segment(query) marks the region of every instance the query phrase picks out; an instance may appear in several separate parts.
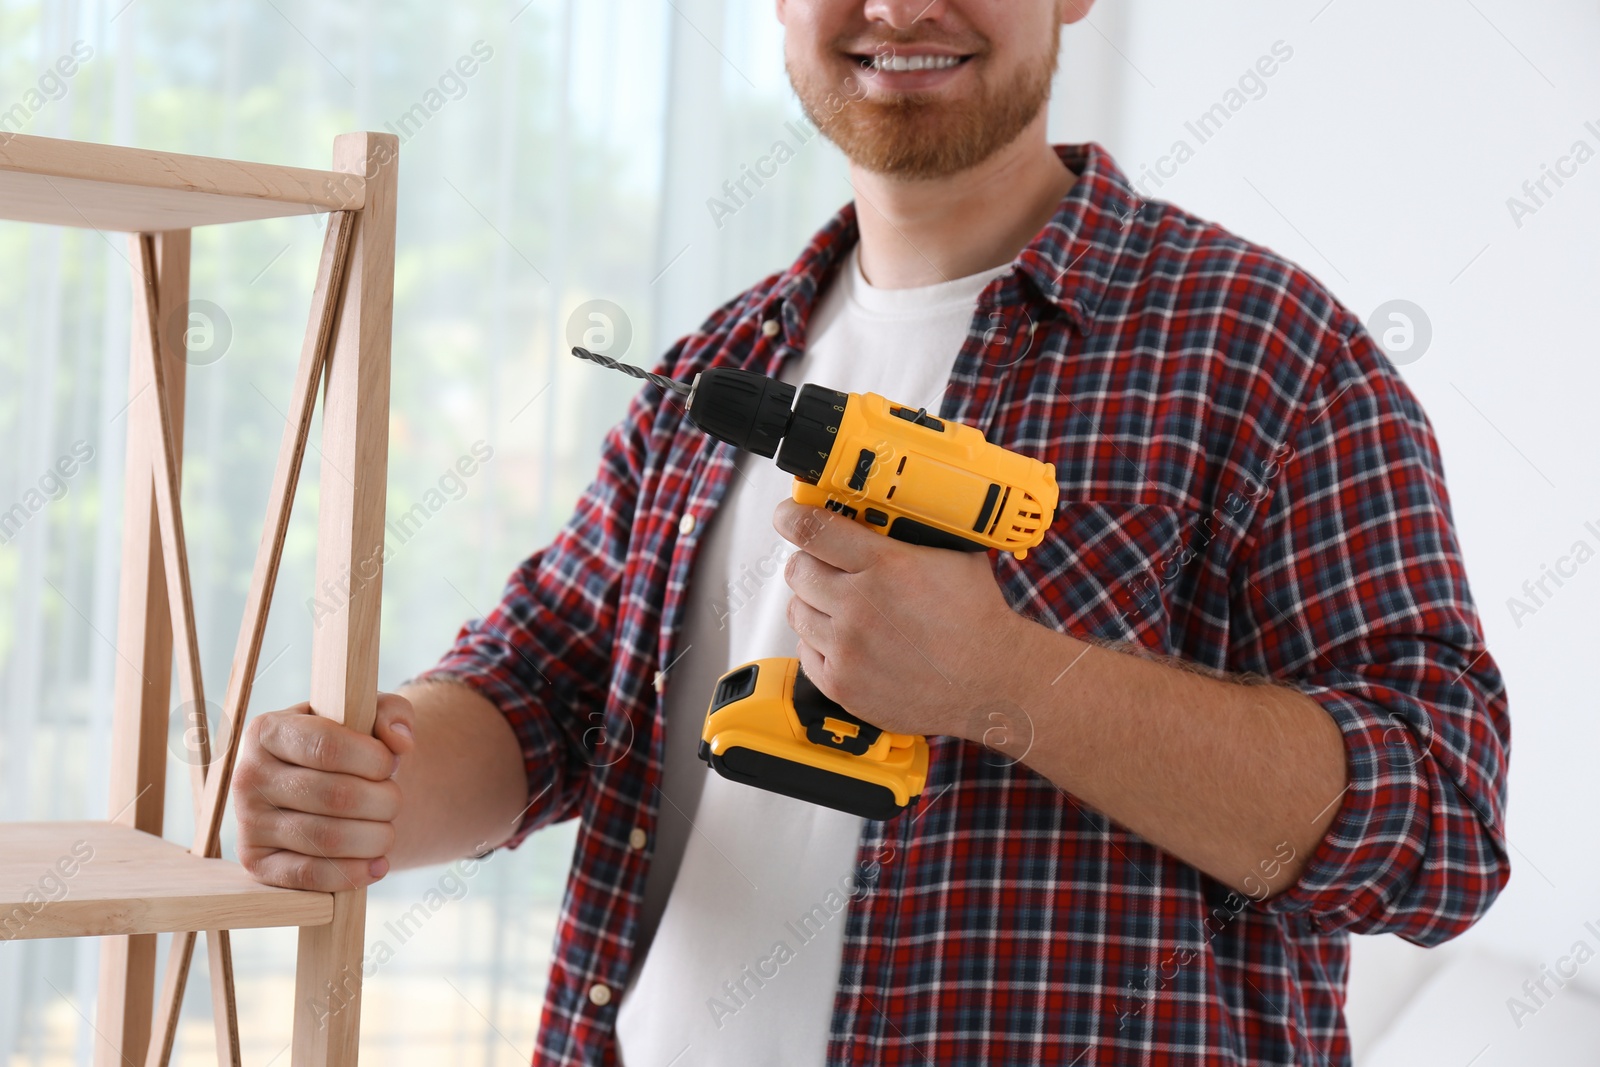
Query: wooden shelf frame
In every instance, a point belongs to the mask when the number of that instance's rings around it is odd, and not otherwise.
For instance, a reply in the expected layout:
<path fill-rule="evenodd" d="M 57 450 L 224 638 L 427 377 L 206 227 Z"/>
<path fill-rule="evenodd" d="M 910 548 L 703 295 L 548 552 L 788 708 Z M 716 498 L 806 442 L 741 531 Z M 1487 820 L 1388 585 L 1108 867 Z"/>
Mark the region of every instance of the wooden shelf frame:
<path fill-rule="evenodd" d="M 295 168 L 0 132 L 0 217 L 11 220 L 137 233 L 185 230 L 195 226 L 335 211 L 361 211 L 366 201 L 366 173 Z"/>
<path fill-rule="evenodd" d="M 354 1067 L 358 1046 L 366 890 L 306 892 L 259 885 L 238 864 L 219 858 L 221 825 L 318 393 L 323 402 L 316 583 L 379 568 L 312 637 L 310 710 L 368 734 L 375 719 L 393 299 L 398 139 L 370 131 L 336 137 L 331 171 L 316 171 L 0 133 L 0 219 L 127 231 L 134 294 L 109 815 L 106 821 L 0 824 L 0 939 L 100 936 L 102 944 L 95 1064 L 166 1067 L 198 932 L 205 932 L 219 1064 L 241 1064 L 229 931 L 257 926 L 299 929 L 291 1063 L 296 1067 Z M 189 300 L 190 228 L 198 225 L 327 211 L 328 225 L 252 578 L 222 707 L 228 744 L 213 752 L 208 734 L 180 495 L 184 398 L 184 310 Z M 173 654 L 196 753 L 190 769 L 197 828 L 188 848 L 162 839 Z M 157 999 L 156 936 L 174 935 Z M 339 1011 L 327 1012 L 328 990 L 336 990 Z"/>
<path fill-rule="evenodd" d="M 312 925 L 325 925 L 333 919 L 332 895 L 283 889 L 257 883 L 239 865 L 219 859 L 199 857 L 183 846 L 134 828 L 108 821 L 5 823 L 6 861 L 0 871 L 5 896 L 20 899 L 32 890 L 39 899 L 20 914 L 14 909 L 7 913 L 7 936 L 12 940 Z M 55 881 L 40 885 L 46 871 L 56 871 Z M 58 884 L 67 887 L 58 898 L 50 888 Z"/>

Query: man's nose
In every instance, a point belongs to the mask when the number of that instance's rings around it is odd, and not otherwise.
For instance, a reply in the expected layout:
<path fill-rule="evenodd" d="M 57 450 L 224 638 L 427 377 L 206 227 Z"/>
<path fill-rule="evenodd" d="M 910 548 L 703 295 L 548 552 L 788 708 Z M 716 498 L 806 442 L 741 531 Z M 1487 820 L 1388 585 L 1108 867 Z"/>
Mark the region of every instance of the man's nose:
<path fill-rule="evenodd" d="M 897 30 L 907 29 L 917 22 L 935 20 L 946 14 L 948 6 L 945 0 L 867 0 L 863 14 L 867 19 L 882 22 Z"/>

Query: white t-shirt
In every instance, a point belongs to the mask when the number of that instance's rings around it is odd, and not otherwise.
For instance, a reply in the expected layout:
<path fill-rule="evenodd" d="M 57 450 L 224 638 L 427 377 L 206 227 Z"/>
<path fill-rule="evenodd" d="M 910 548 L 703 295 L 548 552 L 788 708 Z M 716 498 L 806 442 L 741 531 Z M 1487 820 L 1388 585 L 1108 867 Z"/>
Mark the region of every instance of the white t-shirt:
<path fill-rule="evenodd" d="M 700 548 L 687 594 L 686 615 L 675 663 L 668 665 L 665 695 L 665 759 L 656 849 L 645 891 L 639 943 L 642 955 L 620 1002 L 616 1033 L 626 1067 L 747 1067 L 752 1064 L 824 1065 L 846 920 L 841 901 L 850 891 L 862 821 L 857 817 L 723 779 L 696 757 L 709 696 L 719 675 L 750 659 L 796 655 L 796 637 L 785 618 L 790 591 L 782 575 L 792 547 L 772 527 L 777 502 L 791 495 L 793 478 L 769 459 L 745 453 Z M 787 363 L 780 377 L 793 385 L 811 382 L 843 391 L 880 393 L 892 401 L 937 412 L 949 375 L 973 318 L 978 293 L 1010 265 L 926 287 L 886 291 L 867 284 L 853 249 L 812 313 L 807 350 Z"/>

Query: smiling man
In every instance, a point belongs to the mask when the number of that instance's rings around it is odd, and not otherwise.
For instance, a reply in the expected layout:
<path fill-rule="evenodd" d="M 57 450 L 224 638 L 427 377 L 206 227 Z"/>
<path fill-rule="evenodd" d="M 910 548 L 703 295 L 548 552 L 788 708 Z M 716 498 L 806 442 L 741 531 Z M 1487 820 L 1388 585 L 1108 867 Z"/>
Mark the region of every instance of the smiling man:
<path fill-rule="evenodd" d="M 905 545 L 790 500 L 787 474 L 702 436 L 673 398 L 646 389 L 607 438 L 600 470 L 560 535 L 516 569 L 496 610 L 466 624 L 441 662 L 380 702 L 375 740 L 293 708 L 252 723 L 234 781 L 242 861 L 262 881 L 329 890 L 524 839 L 539 826 L 580 820 L 535 1057 L 538 1064 L 1340 1064 L 1350 1059 L 1342 1012 L 1349 934 L 1389 932 L 1431 946 L 1471 926 L 1505 885 L 1506 696 L 1468 592 L 1435 443 L 1423 411 L 1355 317 L 1294 264 L 1167 204 L 1144 201 L 1100 146 L 1048 144 L 1045 113 L 1061 28 L 1087 16 L 1089 0 L 779 0 L 790 78 L 808 113 L 849 158 L 855 196 L 789 268 L 740 293 L 667 353 L 656 370 L 684 380 L 715 363 L 923 405 L 1056 468 L 1062 501 L 1047 538 L 1026 560 Z M 737 662 L 796 653 L 819 688 L 873 724 L 930 735 L 930 779 L 919 806 L 894 820 L 870 822 L 714 777 L 694 756 L 713 680 Z"/>

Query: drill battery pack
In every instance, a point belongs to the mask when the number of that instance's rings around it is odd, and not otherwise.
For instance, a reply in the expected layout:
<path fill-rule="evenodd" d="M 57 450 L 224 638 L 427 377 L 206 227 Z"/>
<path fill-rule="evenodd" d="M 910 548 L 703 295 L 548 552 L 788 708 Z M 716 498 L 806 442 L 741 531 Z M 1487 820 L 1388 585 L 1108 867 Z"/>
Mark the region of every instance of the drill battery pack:
<path fill-rule="evenodd" d="M 863 721 L 823 694 L 800 668 L 798 659 L 772 658 L 753 661 L 731 670 L 719 679 L 708 710 L 698 756 L 724 778 L 878 821 L 892 818 L 910 806 L 922 792 L 927 777 L 928 749 L 924 737 L 890 733 Z"/>

